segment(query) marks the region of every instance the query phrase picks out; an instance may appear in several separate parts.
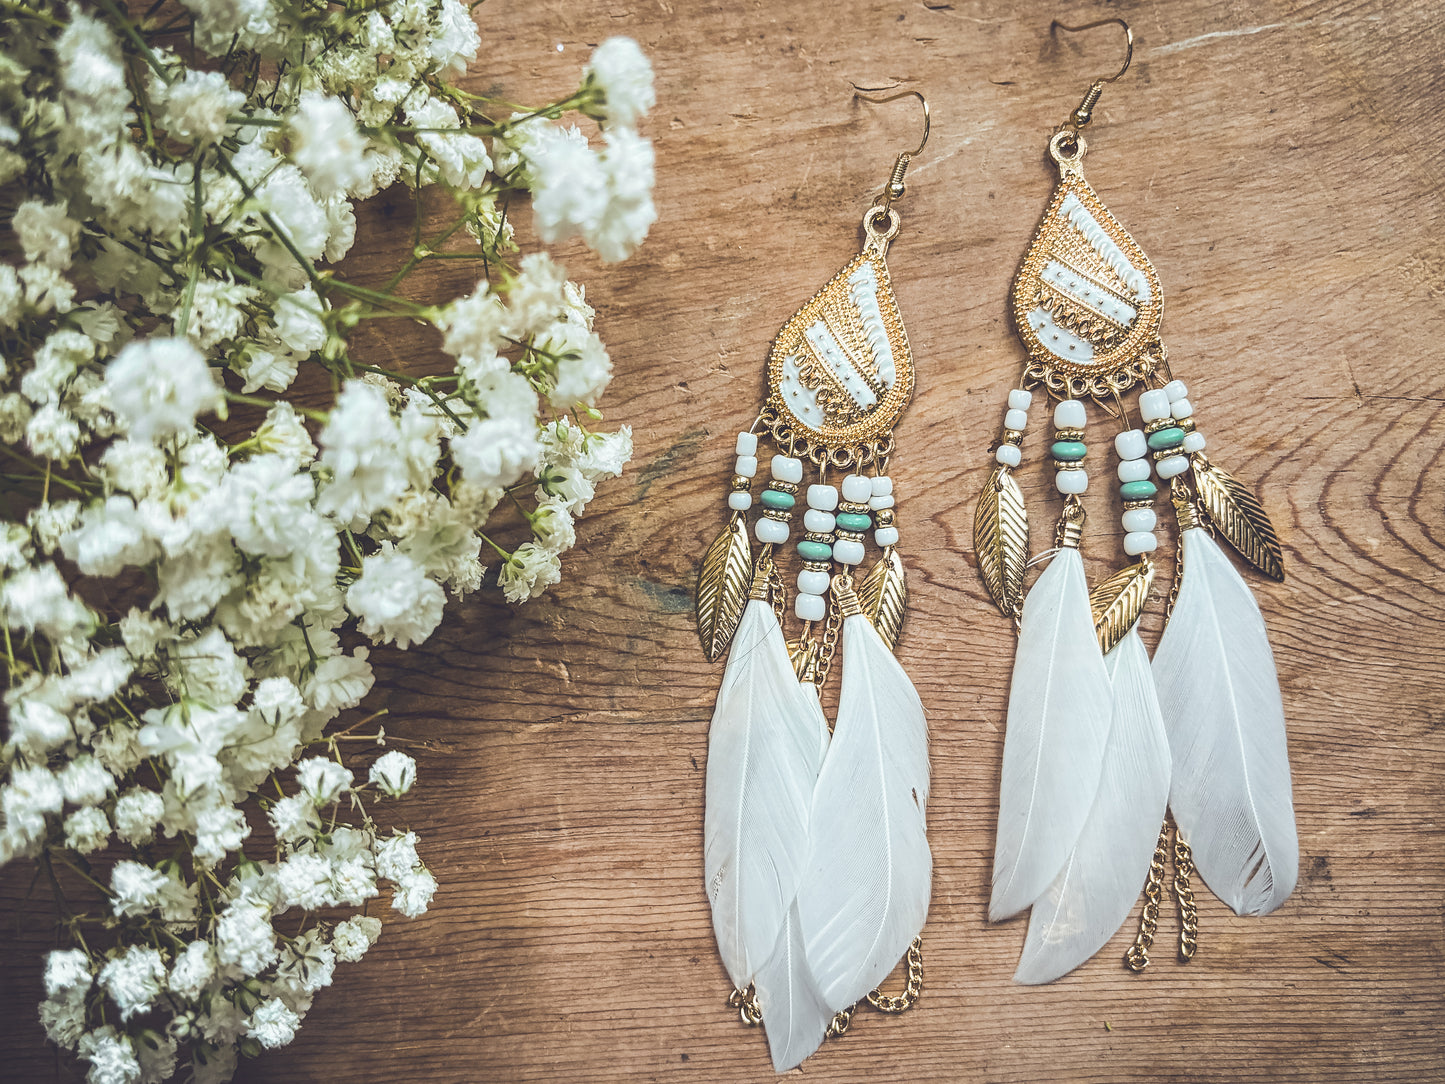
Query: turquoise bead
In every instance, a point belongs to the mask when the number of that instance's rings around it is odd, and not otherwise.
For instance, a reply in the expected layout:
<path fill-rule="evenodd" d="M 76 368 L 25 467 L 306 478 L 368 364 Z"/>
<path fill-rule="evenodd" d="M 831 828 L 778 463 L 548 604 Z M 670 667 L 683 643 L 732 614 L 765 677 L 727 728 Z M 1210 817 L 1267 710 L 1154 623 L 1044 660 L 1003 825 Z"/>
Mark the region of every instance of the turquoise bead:
<path fill-rule="evenodd" d="M 764 506 L 775 509 L 784 510 L 792 509 L 795 504 L 795 497 L 790 494 L 770 489 L 764 489 L 761 494 L 761 500 Z"/>
<path fill-rule="evenodd" d="M 1154 482 L 1146 480 L 1123 483 L 1120 487 L 1120 495 L 1125 501 L 1152 499 L 1157 492 L 1157 487 Z"/>
<path fill-rule="evenodd" d="M 1154 432 L 1148 436 L 1148 445 L 1150 449 L 1157 450 L 1174 447 L 1182 443 L 1184 439 L 1184 433 L 1182 429 L 1177 427 L 1171 427 Z"/>
<path fill-rule="evenodd" d="M 836 523 L 838 528 L 849 531 L 865 531 L 871 526 L 871 520 L 868 514 L 840 512 L 836 517 Z"/>
<path fill-rule="evenodd" d="M 808 540 L 802 540 L 797 545 L 798 554 L 806 561 L 826 561 L 831 559 L 831 546 L 826 543 L 817 542 Z"/>
<path fill-rule="evenodd" d="M 1064 461 L 1078 461 L 1084 459 L 1086 455 L 1086 446 L 1084 442 L 1078 441 L 1056 441 L 1051 446 L 1051 454 L 1054 459 Z"/>

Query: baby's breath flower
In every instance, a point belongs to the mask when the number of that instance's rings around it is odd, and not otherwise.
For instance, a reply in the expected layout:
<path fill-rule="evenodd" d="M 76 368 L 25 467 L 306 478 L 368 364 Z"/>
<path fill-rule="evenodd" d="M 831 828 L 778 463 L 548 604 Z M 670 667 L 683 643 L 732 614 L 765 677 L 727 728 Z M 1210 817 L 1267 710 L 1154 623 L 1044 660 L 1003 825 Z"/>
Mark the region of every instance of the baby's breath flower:
<path fill-rule="evenodd" d="M 392 750 L 385 753 L 372 764 L 369 773 L 369 781 L 391 797 L 400 797 L 410 790 L 416 778 L 416 765 L 414 759 L 406 754 L 396 750 Z"/>

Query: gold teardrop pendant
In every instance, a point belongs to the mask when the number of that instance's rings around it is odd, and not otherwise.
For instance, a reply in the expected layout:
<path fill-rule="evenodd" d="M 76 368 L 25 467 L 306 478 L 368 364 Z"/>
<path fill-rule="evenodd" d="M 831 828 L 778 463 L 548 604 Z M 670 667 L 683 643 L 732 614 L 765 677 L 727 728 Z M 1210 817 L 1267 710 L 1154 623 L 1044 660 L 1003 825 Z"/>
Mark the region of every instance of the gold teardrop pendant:
<path fill-rule="evenodd" d="M 836 468 L 863 465 L 892 450 L 891 432 L 910 400 L 914 385 L 914 369 L 909 344 L 892 287 L 885 257 L 887 243 L 898 227 L 895 213 L 888 211 L 889 230 L 881 233 L 875 226 L 876 208 L 864 219 L 868 240 L 862 251 L 817 292 L 780 330 L 771 349 L 768 367 L 769 398 L 762 417 L 781 446 L 793 448 L 793 453 Z"/>
<path fill-rule="evenodd" d="M 1015 326 L 1030 355 L 1024 380 L 1038 381 L 1060 398 L 1092 398 L 1104 404 L 1161 368 L 1164 358 L 1159 336 L 1163 307 L 1162 289 L 1153 264 L 1086 182 L 1080 162 L 1087 147 L 1082 136 L 1061 131 L 1050 141 L 1050 153 L 1060 168 L 1061 177 L 1014 282 L 1012 298 Z"/>

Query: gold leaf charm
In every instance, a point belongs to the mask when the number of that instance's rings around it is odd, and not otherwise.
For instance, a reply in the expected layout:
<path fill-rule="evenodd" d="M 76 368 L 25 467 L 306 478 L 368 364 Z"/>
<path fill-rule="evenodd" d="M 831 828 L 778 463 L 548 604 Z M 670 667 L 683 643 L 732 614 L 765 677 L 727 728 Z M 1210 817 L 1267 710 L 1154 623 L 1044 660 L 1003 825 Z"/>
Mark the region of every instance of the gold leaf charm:
<path fill-rule="evenodd" d="M 899 554 L 889 546 L 858 587 L 857 594 L 863 611 L 890 649 L 895 648 L 901 630 L 907 603 L 907 591 L 905 570 Z"/>
<path fill-rule="evenodd" d="M 1106 654 L 1116 646 L 1138 619 L 1147 601 L 1155 569 L 1153 563 L 1146 555 L 1137 563 L 1131 564 L 1098 585 L 1090 594 L 1090 605 L 1101 651 Z"/>
<path fill-rule="evenodd" d="M 1029 527 L 1023 498 L 1010 469 L 1000 463 L 994 469 L 980 495 L 974 519 L 974 544 L 980 575 L 993 599 L 1005 616 L 1016 619 L 1021 615 L 1024 595 L 1024 582 L 1029 550 Z"/>
<path fill-rule="evenodd" d="M 1163 308 L 1162 288 L 1151 262 L 1086 181 L 1080 163 L 1085 145 L 1080 136 L 1075 154 L 1064 154 L 1057 135 L 1050 148 L 1062 176 L 1014 281 L 1012 299 L 1015 326 L 1030 356 L 1024 379 L 1041 381 L 1051 393 L 1061 398 L 1092 397 L 1103 404 L 1153 372 L 1160 360 L 1159 332 Z"/>
<path fill-rule="evenodd" d="M 769 399 L 763 416 L 779 443 L 819 462 L 828 454 L 834 467 L 862 461 L 865 448 L 888 436 L 910 399 L 915 382 L 909 344 L 893 293 L 882 245 L 871 242 L 782 327 L 772 347 L 768 367 Z"/>
<path fill-rule="evenodd" d="M 727 525 L 710 546 L 700 567 L 696 595 L 696 611 L 698 632 L 707 659 L 714 662 L 725 651 L 737 627 L 747 600 L 753 565 L 746 525 L 741 514 L 734 514 Z"/>
<path fill-rule="evenodd" d="M 1190 457 L 1195 488 L 1209 520 L 1237 552 L 1263 574 L 1282 583 L 1285 577 L 1281 547 L 1268 516 L 1252 492 L 1221 468 L 1213 464 L 1200 452 Z"/>

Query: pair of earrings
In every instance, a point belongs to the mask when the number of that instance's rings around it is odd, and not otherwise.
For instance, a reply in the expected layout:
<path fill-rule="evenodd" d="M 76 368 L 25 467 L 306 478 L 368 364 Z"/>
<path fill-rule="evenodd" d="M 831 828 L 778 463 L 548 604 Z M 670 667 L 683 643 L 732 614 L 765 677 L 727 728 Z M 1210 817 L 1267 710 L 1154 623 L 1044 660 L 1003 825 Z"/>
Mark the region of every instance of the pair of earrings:
<path fill-rule="evenodd" d="M 991 597 L 1019 631 L 1006 729 L 989 919 L 1032 912 L 1016 982 L 1048 983 L 1090 959 L 1126 920 L 1143 884 L 1147 902 L 1129 967 L 1142 971 L 1154 935 L 1165 859 L 1172 845 L 1183 924 L 1181 959 L 1193 955 L 1195 922 L 1188 876 L 1192 867 L 1237 914 L 1267 914 L 1292 892 L 1299 864 L 1280 691 L 1263 620 L 1248 588 L 1214 539 L 1217 534 L 1267 577 L 1283 579 L 1282 553 L 1266 515 L 1251 493 L 1208 458 L 1185 386 L 1173 377 L 1159 336 L 1163 297 L 1155 268 L 1084 179 L 1085 128 L 1106 84 L 1122 76 L 1132 56 L 1132 32 L 1112 18 L 1068 31 L 1116 23 L 1125 29 L 1129 55 L 1116 75 L 1096 81 L 1047 146 L 1061 177 L 1012 286 L 1012 313 L 1028 354 L 974 518 L 977 567 Z M 926 725 L 919 697 L 893 654 L 908 600 L 888 460 L 916 376 L 885 260 L 909 163 L 927 144 L 928 102 L 910 91 L 924 105 L 924 142 L 898 157 L 886 188 L 863 216 L 864 249 L 782 327 L 768 359 L 768 398 L 751 430 L 738 435 L 728 524 L 704 557 L 697 592 L 698 630 L 710 661 L 731 649 L 711 726 L 706 776 L 705 877 L 718 943 L 742 1020 L 765 1025 L 775 1068 L 788 1070 L 847 1027 L 858 1002 L 901 1013 L 922 993 L 921 936 L 932 884 L 925 818 L 929 781 Z M 1122 425 L 1115 439 L 1128 564 L 1090 591 L 1082 560 L 1088 401 Z M 1028 514 L 1014 475 L 1035 390 L 1056 401 L 1051 452 L 1063 505 L 1050 551 L 1030 559 Z M 1167 483 L 1180 534 L 1164 634 L 1151 660 L 1137 629 L 1155 574 L 1157 480 Z M 802 625 L 794 639 L 784 637 L 787 591 L 779 566 L 801 498 L 805 502 L 793 612 Z M 777 445 L 753 534 L 762 547 L 754 557 L 746 524 L 759 467 L 757 426 Z M 837 719 L 830 729 L 818 696 L 842 647 Z M 907 987 L 891 998 L 876 987 L 906 957 Z M 1132 427 L 1124 396 L 1137 389 L 1141 427 Z M 869 530 L 880 555 L 860 579 Z M 1025 592 L 1027 568 L 1047 558 L 1049 564 Z M 803 487 L 806 463 L 818 480 Z"/>

